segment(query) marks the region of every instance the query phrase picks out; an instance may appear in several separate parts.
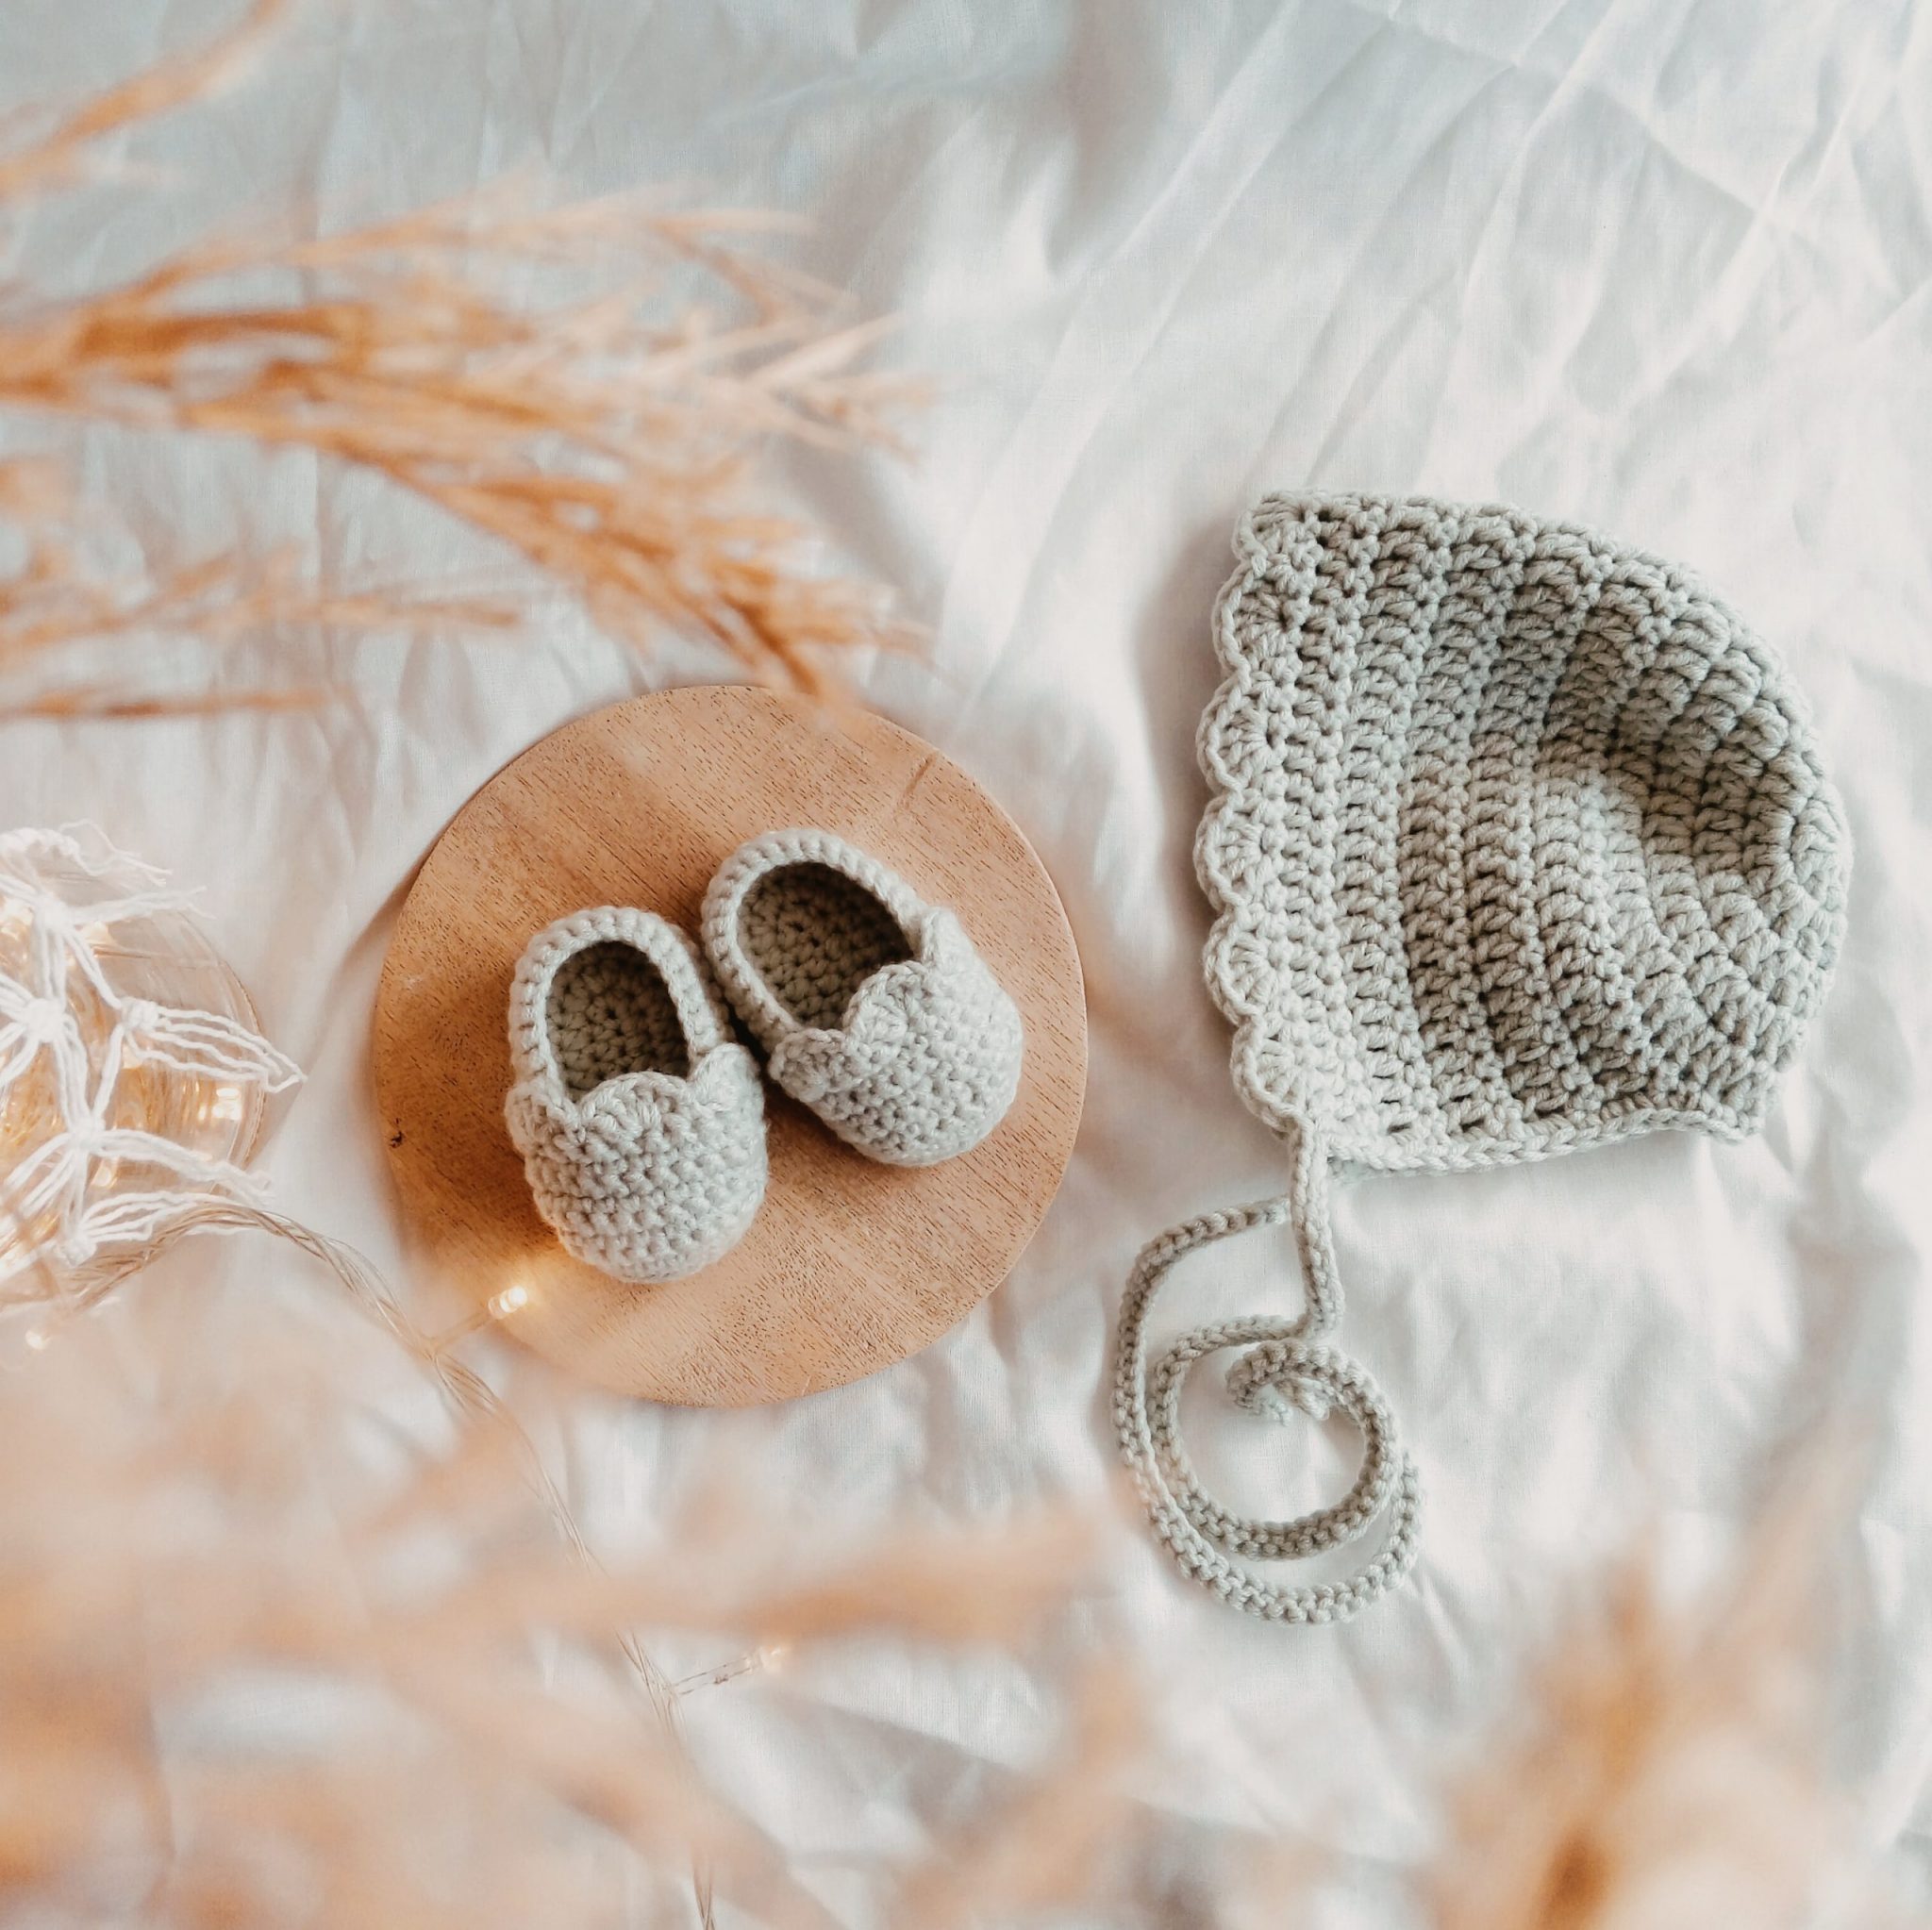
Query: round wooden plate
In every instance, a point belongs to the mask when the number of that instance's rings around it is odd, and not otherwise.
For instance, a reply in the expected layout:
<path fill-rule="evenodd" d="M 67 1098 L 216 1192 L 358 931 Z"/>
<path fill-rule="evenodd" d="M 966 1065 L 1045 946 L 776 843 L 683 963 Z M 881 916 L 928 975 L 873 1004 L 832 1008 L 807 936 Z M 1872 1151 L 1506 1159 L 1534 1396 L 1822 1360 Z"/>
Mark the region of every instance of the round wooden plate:
<path fill-rule="evenodd" d="M 785 1399 L 841 1384 L 905 1357 L 946 1332 L 1006 1276 L 1045 1213 L 1071 1155 L 1082 1105 L 1087 1044 L 1080 961 L 1054 885 L 1020 831 L 966 773 L 909 733 L 868 714 L 827 718 L 802 702 L 752 687 L 716 686 L 664 691 L 620 705 L 560 729 L 511 763 L 471 800 L 436 844 L 408 897 L 384 964 L 375 1030 L 376 1089 L 405 1212 L 434 1260 L 482 1304 L 516 1285 L 525 1291 L 503 1327 L 565 1369 L 624 1392 L 686 1405 L 736 1406 Z M 974 1152 L 927 1170 L 894 1170 L 861 1157 L 768 1084 L 770 1187 L 754 1227 L 724 1260 L 685 1280 L 631 1288 L 568 1257 L 538 1217 L 505 1126 L 508 992 L 517 957 L 536 929 L 576 908 L 614 902 L 650 908 L 695 932 L 703 892 L 722 859 L 753 834 L 793 825 L 828 828 L 896 869 L 924 900 L 952 907 L 1024 1015 L 1026 1057 L 1019 1094 L 1002 1124 Z"/>

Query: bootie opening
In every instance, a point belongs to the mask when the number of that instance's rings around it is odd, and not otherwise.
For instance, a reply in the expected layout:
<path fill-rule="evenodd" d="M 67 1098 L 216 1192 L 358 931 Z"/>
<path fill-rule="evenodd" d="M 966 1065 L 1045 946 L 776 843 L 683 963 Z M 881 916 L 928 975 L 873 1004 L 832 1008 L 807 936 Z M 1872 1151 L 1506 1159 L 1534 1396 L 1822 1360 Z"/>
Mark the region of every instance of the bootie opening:
<path fill-rule="evenodd" d="M 854 993 L 875 971 L 913 957 L 912 943 L 895 917 L 863 886 L 830 865 L 810 861 L 777 866 L 758 878 L 745 894 L 740 915 L 739 940 L 745 957 L 778 1004 L 800 1025 L 824 1029 L 840 1027 Z"/>
<path fill-rule="evenodd" d="M 575 952 L 558 968 L 549 994 L 546 1023 L 561 1082 L 568 1099 L 578 1102 L 608 1079 L 650 1071 L 681 1078 L 691 1074 L 691 1053 L 681 1018 L 660 970 L 641 949 L 620 940 L 601 940 Z"/>

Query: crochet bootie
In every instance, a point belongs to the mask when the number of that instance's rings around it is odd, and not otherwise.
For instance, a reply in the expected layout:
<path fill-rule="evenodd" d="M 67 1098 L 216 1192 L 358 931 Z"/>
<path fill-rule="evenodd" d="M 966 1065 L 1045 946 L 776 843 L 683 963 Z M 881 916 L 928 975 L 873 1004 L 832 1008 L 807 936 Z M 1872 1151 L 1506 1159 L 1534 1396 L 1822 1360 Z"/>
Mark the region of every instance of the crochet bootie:
<path fill-rule="evenodd" d="M 927 906 L 892 872 L 841 840 L 823 831 L 789 829 L 755 838 L 727 858 L 708 890 L 701 927 L 706 949 L 726 995 L 769 1055 L 771 1078 L 859 1152 L 890 1165 L 925 1166 L 967 1151 L 981 1141 L 1006 1114 L 1017 1089 L 1023 1055 L 1022 1020 L 951 911 Z"/>
<path fill-rule="evenodd" d="M 572 1255 L 624 1281 L 641 1283 L 678 1278 L 710 1264 L 735 1244 L 758 1212 L 766 1186 L 766 1154 L 761 1087 L 752 1057 L 733 1037 L 695 947 L 684 934 L 656 915 L 630 908 L 607 907 L 575 913 L 536 934 L 517 966 L 508 1010 L 513 1083 L 505 1114 L 541 1214 Z"/>

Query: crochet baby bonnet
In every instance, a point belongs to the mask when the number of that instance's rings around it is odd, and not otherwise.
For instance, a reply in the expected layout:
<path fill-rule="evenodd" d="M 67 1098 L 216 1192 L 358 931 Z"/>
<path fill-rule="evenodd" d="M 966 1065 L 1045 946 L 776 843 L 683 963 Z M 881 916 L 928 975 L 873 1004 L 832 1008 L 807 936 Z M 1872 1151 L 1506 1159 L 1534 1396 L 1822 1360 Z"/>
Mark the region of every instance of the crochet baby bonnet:
<path fill-rule="evenodd" d="M 1241 1100 L 1291 1144 L 1289 1193 L 1175 1227 L 1143 1250 L 1124 1300 L 1114 1411 L 1124 1451 L 1161 1537 L 1183 1569 L 1234 1605 L 1269 1619 L 1324 1622 L 1351 1615 L 1400 1579 L 1416 1555 L 1419 1484 L 1384 1401 L 1360 1368 L 1323 1343 L 1341 1307 L 1325 1201 L 1331 1168 L 1441 1171 L 1491 1166 L 1674 1126 L 1737 1140 L 1756 1130 L 1828 981 L 1843 931 L 1850 845 L 1840 805 L 1821 767 L 1803 706 L 1776 660 L 1735 613 L 1685 570 L 1579 528 L 1503 508 L 1400 498 L 1271 496 L 1245 520 L 1214 623 L 1225 679 L 1202 719 L 1198 754 L 1214 795 L 1198 831 L 1195 868 L 1216 915 L 1205 957 L 1209 990 L 1235 1027 L 1232 1072 Z M 1247 1407 L 1349 1412 L 1365 1439 L 1361 1473 L 1342 1503 L 1291 1522 L 1253 1522 L 1230 1515 L 1198 1489 L 1175 1427 L 1181 1381 L 1193 1359 L 1241 1346 L 1227 1385 Z M 1295 1233 L 1307 1305 L 1299 1320 L 1241 1320 L 1191 1333 L 1149 1364 L 1143 1328 L 1150 1299 L 1181 1254 L 1251 1226 L 1287 1222 Z M 1230 1558 L 1300 1556 L 1355 1539 L 1381 1516 L 1387 1528 L 1376 1557 L 1334 1585 L 1280 1587 Z"/>

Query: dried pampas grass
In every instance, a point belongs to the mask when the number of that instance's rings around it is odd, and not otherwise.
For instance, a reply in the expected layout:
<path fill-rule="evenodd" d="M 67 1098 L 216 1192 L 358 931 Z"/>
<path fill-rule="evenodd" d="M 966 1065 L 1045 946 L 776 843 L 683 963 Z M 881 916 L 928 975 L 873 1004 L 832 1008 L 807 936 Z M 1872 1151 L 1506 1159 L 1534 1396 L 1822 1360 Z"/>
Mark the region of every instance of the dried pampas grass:
<path fill-rule="evenodd" d="M 725 1653 L 753 1652 L 696 1681 L 759 1676 L 762 1657 L 807 1671 L 819 1645 L 861 1638 L 1025 1649 L 1092 1576 L 1095 1539 L 1060 1514 L 978 1534 L 932 1532 L 828 1552 L 824 1522 L 786 1522 L 715 1482 L 682 1515 L 664 1552 L 608 1573 L 571 1557 L 531 1506 L 522 1439 L 479 1412 L 459 1422 L 450 1446 L 381 1476 L 362 1471 L 328 1366 L 277 1325 L 241 1335 L 225 1315 L 219 1361 L 187 1315 L 154 1325 L 138 1377 L 166 1391 L 138 1395 L 103 1322 L 72 1324 L 0 1403 L 0 1916 L 63 1929 L 125 1920 L 170 1930 L 353 1922 L 361 1930 L 541 1923 L 563 1929 L 688 1920 L 682 1871 L 696 1856 L 744 1922 L 823 1927 L 834 1921 L 731 1796 L 693 1768 L 670 1727 L 635 1722 L 601 1657 L 632 1629 L 716 1631 Z M 1731 1587 L 1671 1600 L 1639 1569 L 1602 1612 L 1583 1619 L 1449 1797 L 1449 1844 L 1418 1882 L 1417 1919 L 1445 1930 L 1768 1930 L 1818 1922 L 1904 1930 L 1861 1883 L 1848 1816 L 1822 1764 L 1808 1614 L 1815 1539 L 1802 1529 L 1768 1538 Z M 880 1921 L 913 1930 L 1041 1921 L 1152 1921 L 1129 1885 L 1158 1822 L 1133 1803 L 1149 1745 L 1148 1706 L 1125 1666 L 1104 1654 L 1074 1672 L 1063 1742 L 907 1864 L 881 1864 L 869 1889 Z M 1257 1861 L 1252 1907 L 1214 1921 L 1316 1924 L 1327 1872 L 1306 1847 L 1283 1845 Z"/>
<path fill-rule="evenodd" d="M 1489 1741 L 1481 1766 L 1450 1789 L 1451 1846 L 1427 1877 L 1436 1930 L 1677 1930 L 1713 1924 L 1735 1930 L 1795 1930 L 1817 1923 L 1904 1930 L 1865 1860 L 1849 1807 L 1826 1770 L 1817 1618 L 1820 1549 L 1832 1514 L 1824 1482 L 1785 1498 L 1730 1576 L 1689 1600 L 1670 1592 L 1655 1565 L 1633 1561 L 1615 1580 L 1599 1610 L 1580 1615 L 1533 1686 L 1526 1708 Z"/>
<path fill-rule="evenodd" d="M 899 1930 L 950 1930 L 972 1922 L 1003 1923 L 1024 1922 L 1074 1907 L 1094 1898 L 1127 1841 L 1131 1813 L 1127 1780 L 1142 1757 L 1148 1741 L 1140 1689 L 1123 1659 L 1104 1656 L 1089 1664 L 1075 1681 L 1070 1730 L 1058 1756 L 1021 1781 L 1013 1795 L 948 1840 L 903 1881 L 891 1920 Z"/>
<path fill-rule="evenodd" d="M 1084 1580 L 1091 1555 L 1059 1521 L 1029 1534 L 939 1537 L 842 1555 L 748 1508 L 717 1510 L 667 1558 L 607 1575 L 568 1559 L 531 1509 L 515 1442 L 501 1428 L 461 1425 L 450 1449 L 391 1476 L 362 1472 L 333 1382 L 278 1329 L 254 1332 L 243 1374 L 204 1355 L 187 1319 L 160 1327 L 159 1401 L 139 1397 L 98 1322 L 71 1326 L 0 1403 L 0 1917 L 60 1926 L 125 1920 L 183 1930 L 291 1924 L 576 1926 L 669 1919 L 690 1857 L 704 1861 L 723 1896 L 761 1924 L 827 1925 L 832 1920 L 790 1876 L 774 1848 L 658 1727 L 627 1720 L 594 1656 L 636 1622 L 716 1628 L 798 1657 L 856 1634 L 1022 1646 Z M 1065 1800 L 985 1830 L 1013 1897 L 1041 1896 L 1047 1820 L 1074 1813 Z M 1103 1753 L 1108 1775 L 1124 1757 L 1124 1738 L 1088 1710 L 1077 1719 L 1079 1787 Z M 1108 1706 L 1132 1707 L 1111 1681 Z"/>
<path fill-rule="evenodd" d="M 375 473 L 497 543 L 575 594 L 613 635 L 647 652 L 666 626 L 710 641 L 754 676 L 819 692 L 841 652 L 911 641 L 877 587 L 815 573 L 809 530 L 756 504 L 755 455 L 774 435 L 844 450 L 885 441 L 918 385 L 853 368 L 880 328 L 850 323 L 833 293 L 758 256 L 747 243 L 781 224 L 740 212 L 670 211 L 637 199 L 542 212 L 499 192 L 317 241 L 218 239 L 186 249 L 124 284 L 58 302 L 0 286 L 0 409 L 245 440 L 266 448 L 296 448 Z M 63 640 L 301 624 L 502 620 L 504 611 L 375 597 L 303 597 L 286 575 L 220 559 L 163 579 L 144 595 L 89 583 L 43 514 L 28 514 L 26 560 L 0 577 L 0 674 Z M 261 0 L 242 28 L 218 46 L 159 66 L 17 138 L 0 157 L 0 232 L 33 197 L 74 185 L 101 139 L 202 98 L 244 69 L 284 10 L 280 0 Z M 19 520 L 28 474 L 17 466 L 0 475 L 0 514 Z M 59 691 L 11 707 L 58 714 L 88 707 L 84 692 Z M 531 282 L 552 292 L 533 305 L 506 291 Z M 140 708 L 141 699 L 116 691 L 101 708 Z"/>
<path fill-rule="evenodd" d="M 80 554 L 84 533 L 68 477 L 44 458 L 0 460 L 0 525 L 10 527 L 19 559 L 10 573 L 0 574 L 0 718 L 92 716 L 142 717 L 207 709 L 211 699 L 197 693 L 159 693 L 142 688 L 139 646 L 159 637 L 188 637 L 217 644 L 272 631 L 479 632 L 508 627 L 517 612 L 505 602 L 385 593 L 326 594 L 308 586 L 291 556 L 272 555 L 256 563 L 221 556 L 189 566 L 108 579 L 90 567 Z M 135 659 L 125 671 L 94 674 L 83 683 L 47 684 L 42 672 L 54 654 L 69 643 L 124 647 Z M 310 705 L 332 693 L 323 686 L 285 684 L 221 691 L 218 702 L 230 707 L 288 708 Z"/>

